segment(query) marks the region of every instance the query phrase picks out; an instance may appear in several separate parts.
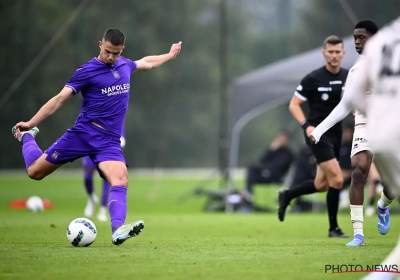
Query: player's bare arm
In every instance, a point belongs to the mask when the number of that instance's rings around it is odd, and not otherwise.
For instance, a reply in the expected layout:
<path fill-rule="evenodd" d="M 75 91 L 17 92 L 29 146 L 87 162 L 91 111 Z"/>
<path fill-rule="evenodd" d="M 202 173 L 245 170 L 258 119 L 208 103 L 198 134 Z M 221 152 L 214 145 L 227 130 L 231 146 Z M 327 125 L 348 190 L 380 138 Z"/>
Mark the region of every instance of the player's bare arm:
<path fill-rule="evenodd" d="M 136 61 L 137 67 L 135 72 L 140 71 L 146 71 L 154 69 L 171 60 L 175 59 L 180 52 L 182 46 L 182 42 L 177 43 L 172 45 L 169 53 L 161 55 L 143 57 L 142 59 Z"/>
<path fill-rule="evenodd" d="M 289 110 L 298 123 L 302 125 L 307 124 L 305 115 L 304 114 L 301 105 L 306 101 L 304 101 L 295 95 L 294 95 L 291 100 L 289 106 Z M 307 136 L 308 134 L 308 137 L 313 130 L 314 130 L 314 127 L 313 126 L 307 126 L 305 130 Z"/>
<path fill-rule="evenodd" d="M 14 136 L 17 138 L 20 136 L 22 131 L 27 131 L 36 126 L 48 117 L 55 113 L 65 102 L 68 99 L 73 95 L 73 89 L 68 87 L 64 87 L 61 92 L 52 98 L 45 104 L 41 108 L 33 118 L 27 122 L 20 122 L 16 124 L 16 132 Z"/>

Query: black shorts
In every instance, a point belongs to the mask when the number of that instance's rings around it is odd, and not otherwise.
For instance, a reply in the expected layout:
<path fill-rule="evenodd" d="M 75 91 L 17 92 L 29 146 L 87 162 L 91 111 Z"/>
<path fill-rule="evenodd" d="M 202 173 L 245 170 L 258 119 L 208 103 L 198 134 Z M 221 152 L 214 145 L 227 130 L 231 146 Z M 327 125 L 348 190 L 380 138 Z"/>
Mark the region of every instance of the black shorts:
<path fill-rule="evenodd" d="M 312 144 L 308 137 L 304 134 L 306 143 L 310 148 L 312 152 L 316 159 L 317 164 L 336 158 L 339 162 L 340 158 L 341 138 L 342 136 L 340 132 L 334 135 L 330 134 L 330 135 L 325 134 L 321 137 L 319 142 L 316 144 Z"/>

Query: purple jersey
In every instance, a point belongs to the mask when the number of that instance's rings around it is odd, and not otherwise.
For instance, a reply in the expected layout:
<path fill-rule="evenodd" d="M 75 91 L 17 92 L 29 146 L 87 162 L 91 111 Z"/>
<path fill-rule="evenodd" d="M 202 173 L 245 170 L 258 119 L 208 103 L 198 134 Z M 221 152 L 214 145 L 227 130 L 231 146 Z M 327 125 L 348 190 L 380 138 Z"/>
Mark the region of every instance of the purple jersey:
<path fill-rule="evenodd" d="M 122 129 L 121 134 L 122 137 L 125 137 L 125 121 L 123 121 Z M 84 107 L 84 101 L 82 101 L 81 104 L 81 113 Z"/>
<path fill-rule="evenodd" d="M 123 125 L 128 106 L 130 87 L 130 76 L 137 66 L 135 62 L 121 56 L 114 65 L 108 65 L 95 58 L 87 62 L 78 68 L 65 86 L 72 88 L 75 94 L 81 92 L 83 99 L 83 108 L 75 123 L 87 123 L 94 122 L 102 126 L 113 135 L 120 137 L 123 130 Z"/>

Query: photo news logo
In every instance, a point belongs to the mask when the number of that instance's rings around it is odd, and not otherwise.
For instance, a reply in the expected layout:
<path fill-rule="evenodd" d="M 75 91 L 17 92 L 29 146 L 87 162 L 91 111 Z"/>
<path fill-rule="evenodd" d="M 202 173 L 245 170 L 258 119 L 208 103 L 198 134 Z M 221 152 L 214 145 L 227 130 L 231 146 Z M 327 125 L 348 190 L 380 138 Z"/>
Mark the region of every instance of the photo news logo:
<path fill-rule="evenodd" d="M 325 273 L 335 274 L 344 273 L 360 273 L 379 272 L 392 273 L 396 274 L 400 274 L 400 270 L 398 265 L 397 264 L 387 265 L 377 264 L 372 265 L 352 264 L 326 264 L 324 269 Z"/>

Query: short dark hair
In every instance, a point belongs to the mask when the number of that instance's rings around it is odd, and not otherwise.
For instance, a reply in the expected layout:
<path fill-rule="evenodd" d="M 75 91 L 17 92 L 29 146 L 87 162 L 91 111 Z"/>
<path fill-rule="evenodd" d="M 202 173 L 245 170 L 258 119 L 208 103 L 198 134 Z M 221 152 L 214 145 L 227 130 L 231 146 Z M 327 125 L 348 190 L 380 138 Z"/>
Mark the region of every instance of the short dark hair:
<path fill-rule="evenodd" d="M 103 36 L 103 40 L 106 42 L 110 42 L 112 45 L 117 46 L 124 46 L 125 44 L 125 36 L 123 32 L 118 29 L 115 29 L 111 28 L 106 30 Z"/>
<path fill-rule="evenodd" d="M 332 36 L 328 36 L 324 41 L 323 46 L 325 48 L 327 44 L 335 45 L 339 44 L 343 44 L 343 42 L 342 38 L 339 38 L 341 37 L 334 35 L 330 35 Z"/>
<path fill-rule="evenodd" d="M 377 33 L 379 29 L 377 25 L 374 21 L 367 19 L 366 20 L 362 20 L 360 21 L 356 24 L 354 29 L 365 29 L 365 30 L 373 35 Z"/>

